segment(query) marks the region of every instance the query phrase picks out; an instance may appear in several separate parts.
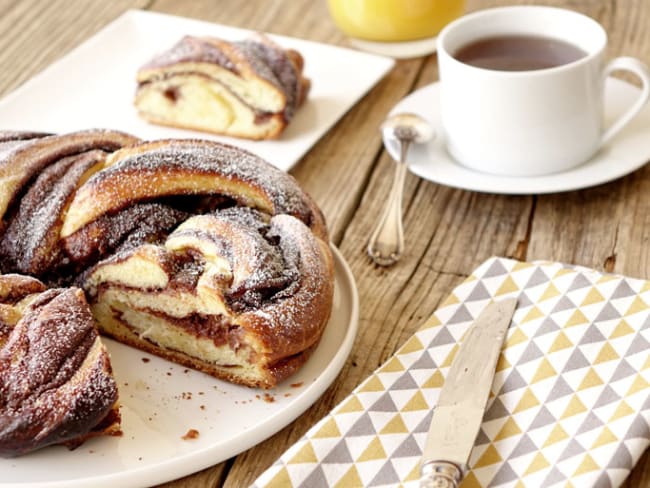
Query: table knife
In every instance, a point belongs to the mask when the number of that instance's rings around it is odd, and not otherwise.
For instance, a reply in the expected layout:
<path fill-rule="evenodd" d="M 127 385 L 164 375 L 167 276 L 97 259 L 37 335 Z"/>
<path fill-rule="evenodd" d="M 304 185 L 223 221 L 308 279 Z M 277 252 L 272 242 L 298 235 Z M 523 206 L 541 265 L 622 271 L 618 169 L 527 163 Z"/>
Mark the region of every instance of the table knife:
<path fill-rule="evenodd" d="M 464 476 L 472 449 L 481 424 L 503 342 L 518 301 L 513 298 L 490 303 L 483 311 L 473 324 L 458 350 L 443 386 L 432 419 L 421 461 L 421 473 L 420 488 L 456 488 Z"/>

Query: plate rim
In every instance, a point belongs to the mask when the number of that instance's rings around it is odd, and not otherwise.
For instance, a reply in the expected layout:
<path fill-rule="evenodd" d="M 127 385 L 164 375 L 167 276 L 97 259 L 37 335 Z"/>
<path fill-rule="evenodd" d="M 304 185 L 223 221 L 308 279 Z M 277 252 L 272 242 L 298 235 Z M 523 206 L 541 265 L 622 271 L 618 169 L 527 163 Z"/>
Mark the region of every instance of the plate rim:
<path fill-rule="evenodd" d="M 182 453 L 164 461 L 145 466 L 97 476 L 53 481 L 29 481 L 0 483 L 0 488 L 39 488 L 112 487 L 117 485 L 123 487 L 159 484 L 183 477 L 218 464 L 266 440 L 294 421 L 316 402 L 333 383 L 345 365 L 354 345 L 359 325 L 359 297 L 355 279 L 350 267 L 340 251 L 334 244 L 330 243 L 333 256 L 335 275 L 335 285 L 349 288 L 351 293 L 348 297 L 350 305 L 346 332 L 337 351 L 329 361 L 329 366 L 309 385 L 301 393 L 286 409 L 277 411 L 258 425 L 244 430 L 240 435 L 226 442 L 226 446 L 231 444 L 235 446 L 226 454 L 213 452 L 224 449 L 224 445 L 213 445 L 188 453 Z M 263 433 L 249 440 L 252 431 L 258 432 L 260 429 Z M 5 459 L 10 462 L 21 458 Z"/>

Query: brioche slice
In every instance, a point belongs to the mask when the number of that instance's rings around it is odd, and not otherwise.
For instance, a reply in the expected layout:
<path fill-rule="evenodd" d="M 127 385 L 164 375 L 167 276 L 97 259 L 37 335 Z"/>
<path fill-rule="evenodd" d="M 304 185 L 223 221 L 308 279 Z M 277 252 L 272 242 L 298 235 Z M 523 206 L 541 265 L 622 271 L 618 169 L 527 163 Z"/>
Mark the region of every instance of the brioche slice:
<path fill-rule="evenodd" d="M 159 55 L 141 68 L 137 75 L 138 86 L 134 103 L 141 117 L 154 123 L 251 139 L 271 139 L 279 137 L 292 118 L 297 108 L 303 103 L 310 86 L 309 80 L 302 75 L 303 57 L 295 50 L 285 50 L 260 33 L 255 38 L 238 42 L 230 42 L 214 38 L 185 37 L 169 50 Z"/>
<path fill-rule="evenodd" d="M 8 274 L 0 277 L 0 457 L 13 457 L 53 444 L 64 444 L 71 448 L 77 447 L 88 438 L 100 435 L 119 435 L 118 391 L 113 377 L 108 355 L 99 338 L 92 315 L 82 291 L 77 288 L 45 290 L 45 286 L 34 278 Z"/>
<path fill-rule="evenodd" d="M 329 318 L 333 296 L 333 268 L 331 254 L 327 243 L 314 236 L 307 226 L 297 219 L 288 215 L 269 217 L 255 210 L 235 207 L 210 214 L 191 217 L 166 238 L 164 246 L 144 245 L 130 252 L 119 254 L 100 263 L 94 268 L 86 282 L 94 315 L 99 321 L 102 332 L 120 341 L 226 380 L 244 385 L 270 388 L 294 372 L 304 363 L 319 340 Z"/>

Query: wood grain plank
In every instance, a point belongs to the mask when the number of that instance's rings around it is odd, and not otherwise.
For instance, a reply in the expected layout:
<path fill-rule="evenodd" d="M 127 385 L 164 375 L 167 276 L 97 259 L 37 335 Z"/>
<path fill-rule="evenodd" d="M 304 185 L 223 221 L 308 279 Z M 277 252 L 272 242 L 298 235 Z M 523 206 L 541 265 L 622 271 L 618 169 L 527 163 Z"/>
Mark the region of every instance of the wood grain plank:
<path fill-rule="evenodd" d="M 128 9 L 145 7 L 148 0 L 118 0 L 107 2 L 88 0 L 72 2 L 65 0 L 54 0 L 45 2 L 37 0 L 25 0 L 12 3 L 12 7 L 5 10 L 0 18 L 0 64 L 3 68 L 0 72 L 0 95 L 9 92 L 89 37 Z"/>

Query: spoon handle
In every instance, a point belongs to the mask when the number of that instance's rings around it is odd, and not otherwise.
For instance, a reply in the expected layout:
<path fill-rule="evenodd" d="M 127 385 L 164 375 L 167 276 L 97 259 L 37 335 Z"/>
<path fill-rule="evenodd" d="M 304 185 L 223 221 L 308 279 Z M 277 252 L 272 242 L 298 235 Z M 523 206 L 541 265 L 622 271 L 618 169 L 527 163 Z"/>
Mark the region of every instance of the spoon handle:
<path fill-rule="evenodd" d="M 410 140 L 402 140 L 400 150 L 400 160 L 397 162 L 393 184 L 382 216 L 377 226 L 371 235 L 367 250 L 369 255 L 374 262 L 381 266 L 390 266 L 397 262 L 403 253 L 404 245 L 404 238 L 402 220 L 402 205 L 404 184 L 407 168 L 406 157 L 410 144 Z"/>

